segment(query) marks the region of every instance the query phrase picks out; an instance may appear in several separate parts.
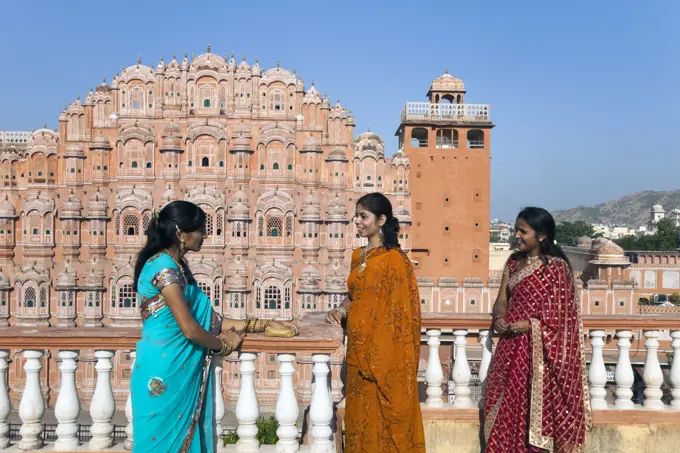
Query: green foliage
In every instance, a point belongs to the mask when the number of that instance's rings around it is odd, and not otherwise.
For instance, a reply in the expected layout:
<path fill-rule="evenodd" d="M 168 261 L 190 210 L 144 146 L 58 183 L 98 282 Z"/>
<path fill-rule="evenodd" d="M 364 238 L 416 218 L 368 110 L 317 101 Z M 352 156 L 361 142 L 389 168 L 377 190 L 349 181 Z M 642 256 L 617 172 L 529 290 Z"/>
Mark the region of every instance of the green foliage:
<path fill-rule="evenodd" d="M 650 302 L 648 298 L 641 297 L 638 302 L 639 305 L 650 305 Z"/>
<path fill-rule="evenodd" d="M 231 444 L 235 444 L 238 442 L 239 438 L 238 434 L 234 431 L 229 431 L 223 436 L 224 444 L 225 445 Z"/>
<path fill-rule="evenodd" d="M 270 419 L 265 419 L 262 417 L 259 418 L 256 423 L 258 430 L 257 438 L 261 445 L 275 445 L 278 440 L 276 433 L 278 426 L 278 422 L 273 415 L 268 418 Z"/>
<path fill-rule="evenodd" d="M 674 293 L 670 295 L 669 301 L 672 303 L 677 306 L 680 305 L 680 293 Z"/>
<path fill-rule="evenodd" d="M 592 238 L 599 236 L 599 234 L 596 234 L 592 225 L 582 220 L 578 220 L 573 222 L 562 222 L 557 225 L 556 230 L 556 240 L 558 245 L 567 246 L 575 246 L 578 238 L 584 236 Z"/>
<path fill-rule="evenodd" d="M 490 234 L 490 241 L 491 243 L 495 243 L 502 242 L 501 239 L 500 233 L 496 231 L 491 231 Z"/>
<path fill-rule="evenodd" d="M 654 235 L 632 236 L 627 236 L 615 241 L 619 245 L 625 250 L 665 251 L 669 251 L 677 249 L 680 245 L 678 228 L 676 228 L 672 220 L 664 218 L 659 221 L 656 226 L 656 231 Z"/>

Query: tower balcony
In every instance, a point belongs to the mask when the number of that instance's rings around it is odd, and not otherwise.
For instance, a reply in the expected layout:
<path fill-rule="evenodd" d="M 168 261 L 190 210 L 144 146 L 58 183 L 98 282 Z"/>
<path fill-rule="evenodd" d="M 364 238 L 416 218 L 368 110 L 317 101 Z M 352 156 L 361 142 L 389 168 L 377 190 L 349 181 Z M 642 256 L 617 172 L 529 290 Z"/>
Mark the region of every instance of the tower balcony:
<path fill-rule="evenodd" d="M 456 104 L 440 103 L 418 102 L 407 102 L 401 114 L 401 122 L 403 123 L 412 121 L 417 122 L 427 121 L 448 122 L 477 122 L 490 123 L 490 111 L 489 104 Z"/>

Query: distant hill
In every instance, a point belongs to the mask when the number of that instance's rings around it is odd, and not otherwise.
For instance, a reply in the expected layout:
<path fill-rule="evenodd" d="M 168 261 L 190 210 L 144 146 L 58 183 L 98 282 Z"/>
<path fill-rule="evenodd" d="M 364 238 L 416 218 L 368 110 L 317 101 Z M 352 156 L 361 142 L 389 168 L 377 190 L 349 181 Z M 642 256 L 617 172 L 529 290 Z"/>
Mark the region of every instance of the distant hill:
<path fill-rule="evenodd" d="M 623 197 L 617 200 L 610 201 L 591 207 L 580 206 L 576 208 L 552 212 L 557 222 L 582 220 L 591 223 L 613 224 L 624 225 L 631 227 L 637 227 L 645 225 L 649 222 L 651 209 L 654 204 L 661 204 L 667 213 L 673 209 L 680 208 L 680 190 L 674 191 L 646 191 L 634 193 Z"/>

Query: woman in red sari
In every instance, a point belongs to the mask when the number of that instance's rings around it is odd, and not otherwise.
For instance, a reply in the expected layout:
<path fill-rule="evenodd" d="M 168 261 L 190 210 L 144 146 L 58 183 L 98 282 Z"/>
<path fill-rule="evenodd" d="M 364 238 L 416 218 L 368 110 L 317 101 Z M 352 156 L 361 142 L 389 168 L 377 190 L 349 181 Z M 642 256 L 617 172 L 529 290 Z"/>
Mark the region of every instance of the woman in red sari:
<path fill-rule="evenodd" d="M 529 207 L 518 214 L 515 227 L 518 251 L 511 256 L 505 267 L 499 294 L 494 306 L 494 330 L 501 335 L 487 380 L 487 389 L 484 401 L 484 431 L 487 453 L 553 452 L 568 453 L 583 451 L 586 431 L 591 427 L 591 410 L 585 368 L 582 325 L 579 303 L 575 297 L 573 275 L 566 256 L 555 243 L 555 220 L 545 209 Z"/>

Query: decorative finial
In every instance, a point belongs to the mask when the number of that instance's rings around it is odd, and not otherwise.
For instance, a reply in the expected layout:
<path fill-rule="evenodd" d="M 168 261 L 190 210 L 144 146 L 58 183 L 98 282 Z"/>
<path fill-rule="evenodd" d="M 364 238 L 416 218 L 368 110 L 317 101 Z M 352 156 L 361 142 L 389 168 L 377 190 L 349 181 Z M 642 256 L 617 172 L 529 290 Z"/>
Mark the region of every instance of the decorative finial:
<path fill-rule="evenodd" d="M 369 124 L 368 128 L 368 132 L 371 132 L 371 129 Z"/>
<path fill-rule="evenodd" d="M 340 97 L 338 97 L 337 102 L 337 104 L 340 104 Z"/>
<path fill-rule="evenodd" d="M 211 53 L 211 46 L 212 45 L 208 44 L 207 49 L 207 53 Z"/>
<path fill-rule="evenodd" d="M 292 68 L 292 72 L 295 76 L 296 74 L 296 68 Z"/>
<path fill-rule="evenodd" d="M 90 91 L 88 92 L 92 93 L 93 92 L 93 88 L 91 87 L 90 86 Z"/>
<path fill-rule="evenodd" d="M 160 62 L 162 65 L 164 62 L 164 57 L 161 57 Z"/>
<path fill-rule="evenodd" d="M 105 84 L 106 84 L 106 76 L 103 76 L 102 79 L 102 83 Z"/>
<path fill-rule="evenodd" d="M 191 56 L 191 60 L 193 63 L 194 57 L 195 59 L 194 54 L 194 53 L 192 50 Z"/>
<path fill-rule="evenodd" d="M 235 56 L 235 52 L 233 49 L 231 52 L 231 57 L 233 60 Z"/>
<path fill-rule="evenodd" d="M 245 62 L 246 61 L 246 57 L 245 54 L 242 58 L 242 61 Z"/>
<path fill-rule="evenodd" d="M 448 66 L 445 70 L 445 74 L 449 74 L 449 71 Z"/>
<path fill-rule="evenodd" d="M 125 65 L 122 65 L 121 68 L 121 74 L 122 74 L 124 73 L 126 68 Z"/>
<path fill-rule="evenodd" d="M 186 60 L 188 53 L 187 55 L 187 51 L 185 48 L 184 53 L 184 57 Z"/>
<path fill-rule="evenodd" d="M 45 121 L 43 127 L 45 129 L 47 128 L 47 124 Z"/>
<path fill-rule="evenodd" d="M 137 64 L 138 65 L 142 64 L 141 63 L 141 55 L 138 55 Z"/>
<path fill-rule="evenodd" d="M 313 79 L 311 82 L 311 86 L 314 87 L 315 86 L 315 82 Z"/>
<path fill-rule="evenodd" d="M 277 69 L 280 68 L 280 60 L 277 60 Z"/>
<path fill-rule="evenodd" d="M 173 61 L 176 60 L 176 54 L 177 53 L 173 52 Z"/>
<path fill-rule="evenodd" d="M 80 101 L 80 94 L 77 95 L 77 100 Z"/>
<path fill-rule="evenodd" d="M 259 64 L 259 57 L 256 56 L 255 59 L 255 64 Z"/>

